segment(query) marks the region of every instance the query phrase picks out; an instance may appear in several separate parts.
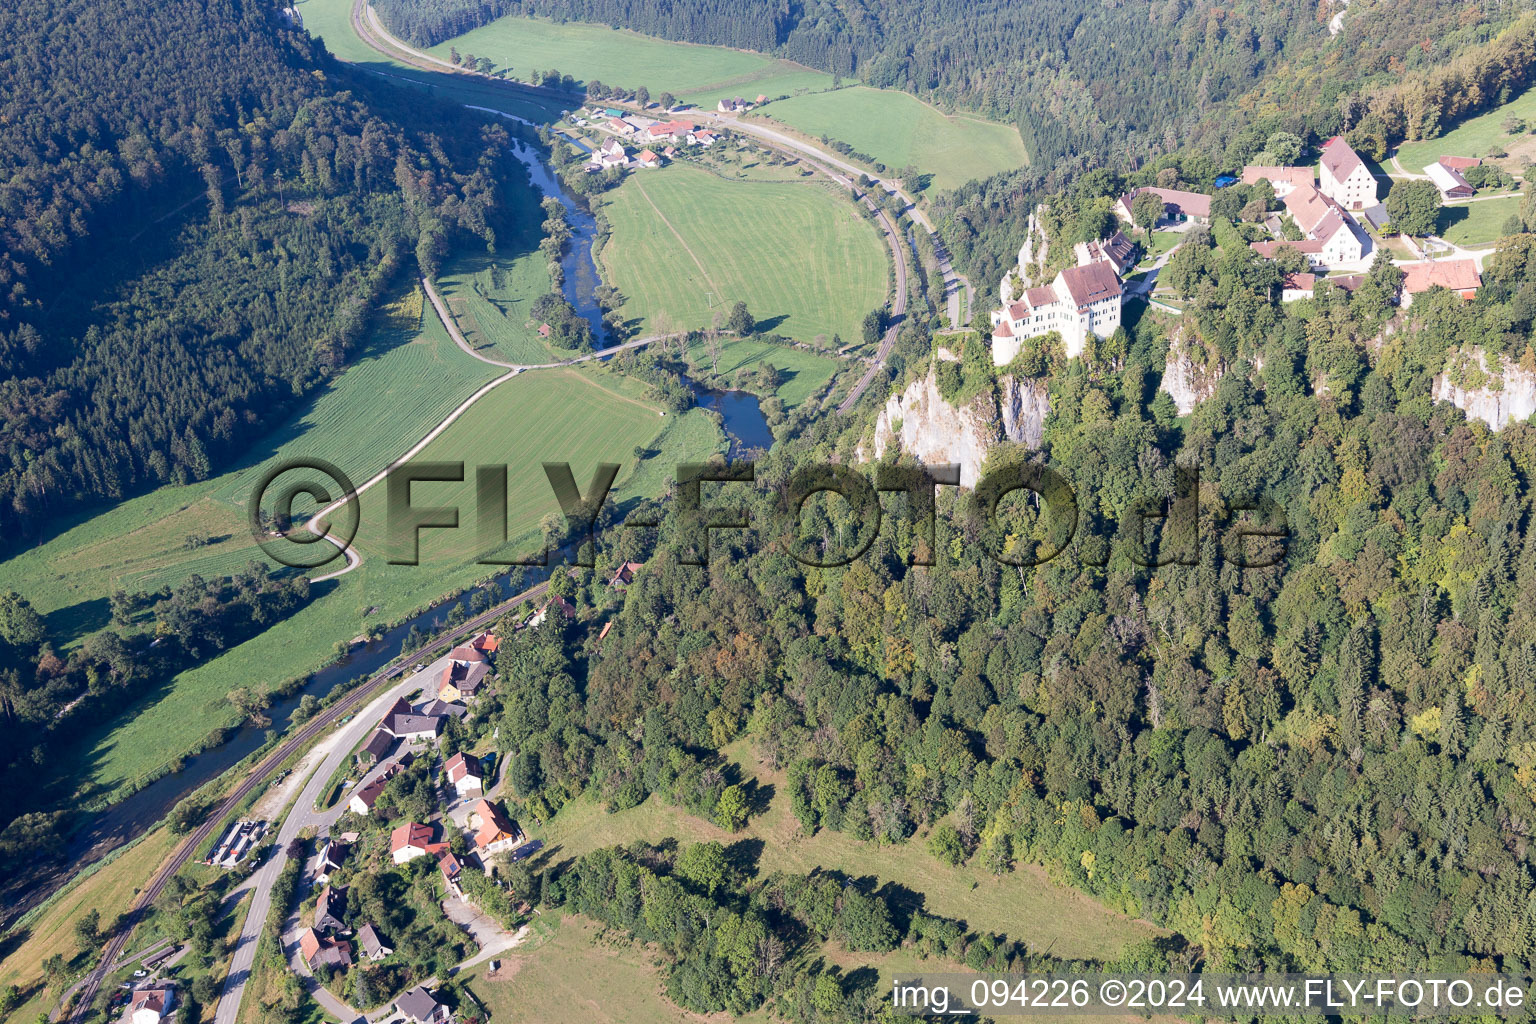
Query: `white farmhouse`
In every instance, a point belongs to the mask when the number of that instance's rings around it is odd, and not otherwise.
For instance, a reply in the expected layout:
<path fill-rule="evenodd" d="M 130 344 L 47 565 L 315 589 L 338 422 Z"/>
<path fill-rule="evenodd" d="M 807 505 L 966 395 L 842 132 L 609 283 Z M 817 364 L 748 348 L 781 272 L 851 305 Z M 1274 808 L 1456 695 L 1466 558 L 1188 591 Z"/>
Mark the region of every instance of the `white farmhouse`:
<path fill-rule="evenodd" d="M 1287 211 L 1307 238 L 1319 244 L 1318 252 L 1309 254 L 1309 261 L 1315 256 L 1315 262 L 1322 265 L 1331 265 L 1357 262 L 1363 258 L 1365 245 L 1350 217 L 1332 197 L 1311 187 L 1297 189 L 1288 195 L 1284 201 Z"/>
<path fill-rule="evenodd" d="M 1347 209 L 1360 210 L 1377 203 L 1377 181 L 1357 154 L 1341 136 L 1335 136 L 1322 146 L 1319 170 L 1319 187 L 1323 194 Z"/>

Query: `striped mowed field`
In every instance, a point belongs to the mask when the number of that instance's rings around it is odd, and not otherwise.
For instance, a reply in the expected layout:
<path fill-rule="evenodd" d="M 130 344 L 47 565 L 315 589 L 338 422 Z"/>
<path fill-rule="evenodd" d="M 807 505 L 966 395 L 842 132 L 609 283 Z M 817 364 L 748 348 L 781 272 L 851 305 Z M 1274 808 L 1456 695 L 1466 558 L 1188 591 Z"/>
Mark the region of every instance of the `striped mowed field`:
<path fill-rule="evenodd" d="M 673 329 L 709 328 L 738 301 L 745 301 L 761 329 L 805 341 L 839 333 L 845 342 L 858 337 L 863 316 L 887 299 L 888 265 L 884 243 L 873 224 L 861 218 L 848 198 L 814 182 L 728 181 L 704 170 L 678 163 L 655 171 L 636 171 L 606 197 L 603 209 L 613 231 L 601 254 L 606 277 L 624 296 L 623 314 L 642 323 L 641 334 L 665 325 Z"/>

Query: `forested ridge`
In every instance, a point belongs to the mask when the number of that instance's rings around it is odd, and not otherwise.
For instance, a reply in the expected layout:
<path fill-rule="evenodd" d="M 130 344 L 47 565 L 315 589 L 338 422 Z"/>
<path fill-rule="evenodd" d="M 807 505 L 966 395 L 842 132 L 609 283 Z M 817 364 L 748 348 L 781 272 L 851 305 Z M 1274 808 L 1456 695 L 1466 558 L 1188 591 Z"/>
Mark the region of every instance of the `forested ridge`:
<path fill-rule="evenodd" d="M 868 427 L 817 421 L 757 462 L 755 483 L 705 489 L 707 503 L 749 509 L 750 529 L 714 531 L 708 568 L 691 566 L 676 509 L 662 503 L 655 540 L 610 526 L 606 562 L 646 561 L 627 593 L 604 587 L 605 568 L 552 584 L 583 609 L 584 622 L 551 624 L 504 648 L 497 694 L 471 726 L 496 735 L 519 814 L 541 822 L 583 792 L 618 810 L 656 799 L 734 830 L 748 817 L 753 779 L 737 777 L 720 752 L 742 738 L 807 832 L 838 829 L 873 845 L 923 843 L 938 859 L 1001 875 L 1033 861 L 1120 911 L 1170 927 L 1181 936 L 1157 956 L 1214 970 L 1528 970 L 1536 959 L 1536 612 L 1524 597 L 1536 584 L 1536 428 L 1524 423 L 1493 434 L 1429 395 L 1436 372 L 1485 373 L 1473 346 L 1536 366 L 1536 236 L 1521 231 L 1502 244 L 1473 303 L 1443 291 L 1420 296 L 1407 314 L 1390 303 L 1401 272 L 1382 262 L 1354 294 L 1323 288 L 1317 302 L 1278 303 L 1278 270 L 1246 249 L 1219 251 L 1197 234 L 1170 273 L 1190 299 L 1183 319 L 1145 316 L 1077 361 L 1047 353 L 1039 367 L 1052 400 L 1041 451 L 994 450 L 989 472 L 1035 458 L 1069 480 L 1080 504 L 1077 535 L 1063 555 L 1031 569 L 990 557 L 978 509 L 946 488 L 934 547 L 891 510 L 868 552 L 843 568 L 815 569 L 792 560 L 770 526 L 794 468 L 853 456 Z M 1117 534 L 1138 502 L 1177 494 L 1176 465 L 1200 469 L 1203 527 L 1187 564 L 1139 567 Z M 1283 508 L 1289 532 L 1280 564 L 1243 570 L 1230 555 L 1221 506 L 1265 496 Z M 1174 343 L 1197 365 L 1229 368 L 1210 398 L 1183 420 L 1156 383 Z M 685 944 L 686 1006 L 731 1005 L 729 955 Z M 580 909 L 665 944 L 642 871 L 634 897 L 579 897 Z M 864 536 L 843 503 L 808 504 L 802 532 L 826 551 Z M 971 338 L 957 373 L 972 396 L 990 393 L 995 373 L 982 338 Z M 1119 182 L 1098 178 L 1098 188 L 1051 199 L 1063 220 L 1084 218 L 1118 194 Z M 1015 556 L 1045 534 L 1043 525 L 1016 510 L 1007 521 Z M 619 867 L 580 863 L 579 885 Z M 910 565 L 914 551 L 937 554 L 935 567 Z M 743 879 L 737 913 L 759 891 Z"/>
<path fill-rule="evenodd" d="M 49 0 L 0 14 L 0 207 L 0 528 L 14 538 L 83 504 L 117 499 L 152 486 L 206 477 L 288 413 L 309 388 L 342 367 L 384 284 L 412 257 L 430 271 L 452 242 L 493 243 L 507 161 L 496 159 L 502 133 L 430 103 L 409 102 L 336 64 L 308 34 L 288 28 L 279 9 L 261 0 L 224 0 L 143 8 L 130 17 L 101 0 Z"/>

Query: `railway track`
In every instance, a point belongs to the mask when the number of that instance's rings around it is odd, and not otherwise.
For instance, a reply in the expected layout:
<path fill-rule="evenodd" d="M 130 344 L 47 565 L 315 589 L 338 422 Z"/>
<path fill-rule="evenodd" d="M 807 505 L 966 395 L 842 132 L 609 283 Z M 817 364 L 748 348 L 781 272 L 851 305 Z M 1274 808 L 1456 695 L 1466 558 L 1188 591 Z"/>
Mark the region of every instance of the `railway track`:
<path fill-rule="evenodd" d="M 393 662 L 304 725 L 254 766 L 243 780 L 206 819 L 183 840 L 152 877 L 131 906 L 124 923 L 104 948 L 98 965 L 76 989 L 76 1000 L 67 1021 L 79 1024 L 91 1008 L 108 974 L 120 959 L 138 923 L 169 882 L 237 805 L 265 785 L 273 772 L 312 739 L 335 724 L 337 720 L 366 703 L 379 687 L 426 660 L 430 651 L 482 629 L 523 601 L 542 595 L 548 583 L 539 583 L 434 639 L 431 644 Z"/>

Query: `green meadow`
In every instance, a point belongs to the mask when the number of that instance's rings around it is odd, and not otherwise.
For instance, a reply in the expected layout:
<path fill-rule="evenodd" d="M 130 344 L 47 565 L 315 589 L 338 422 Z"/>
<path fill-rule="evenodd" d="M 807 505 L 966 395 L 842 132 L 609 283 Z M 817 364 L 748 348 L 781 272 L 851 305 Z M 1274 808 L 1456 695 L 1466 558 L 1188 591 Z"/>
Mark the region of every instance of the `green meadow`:
<path fill-rule="evenodd" d="M 819 354 L 755 339 L 748 338 L 726 341 L 720 347 L 717 363 L 711 360 L 707 347 L 701 341 L 689 347 L 687 357 L 693 365 L 707 371 L 712 369 L 722 376 L 729 377 L 739 370 L 753 368 L 764 362 L 781 371 L 782 382 L 775 392 L 788 408 L 794 408 L 824 389 L 826 384 L 842 365 L 838 360 Z"/>
<path fill-rule="evenodd" d="M 1437 221 L 1436 232 L 1447 241 L 1466 247 L 1490 246 L 1505 234 L 1504 225 L 1509 218 L 1519 213 L 1523 195 L 1514 194 L 1506 197 L 1442 206 Z"/>
<path fill-rule="evenodd" d="M 819 335 L 856 339 L 864 314 L 886 301 L 888 270 L 884 244 L 872 225 L 861 218 L 847 198 L 811 183 L 727 181 L 707 171 L 679 163 L 657 171 L 632 173 L 620 187 L 604 196 L 603 209 L 613 231 L 600 256 L 605 278 L 624 295 L 623 313 L 645 333 L 661 329 L 709 328 L 738 301 L 745 301 L 761 329 L 811 343 Z"/>
<path fill-rule="evenodd" d="M 583 83 L 594 80 L 628 89 L 646 86 L 654 97 L 667 90 L 681 100 L 712 105 L 722 96 L 788 95 L 798 91 L 830 88 L 832 77 L 786 61 L 740 50 L 667 41 L 601 25 L 571 22 L 560 24 L 536 18 L 512 16 L 499 19 L 427 50 L 435 56 L 448 60 L 452 50 L 492 60 L 498 69 L 510 68 L 512 77 L 526 80 L 533 70 L 557 69 Z"/>
<path fill-rule="evenodd" d="M 891 174 L 911 165 L 932 176 L 931 187 L 950 190 L 968 181 L 1029 165 L 1029 157 L 1018 132 L 1009 126 L 962 114 L 948 115 L 906 93 L 858 86 L 803 95 L 769 103 L 761 113 L 811 136 L 838 139 L 886 165 Z"/>
<path fill-rule="evenodd" d="M 1536 155 L 1536 137 L 1530 130 L 1536 127 L 1536 87 L 1525 91 L 1508 102 L 1480 115 L 1468 119 L 1436 138 L 1403 144 L 1395 154 L 1406 173 L 1421 174 L 1424 167 L 1445 155 L 1475 157 L 1486 157 L 1495 145 L 1507 152 L 1508 156 L 1495 161 L 1514 174 L 1520 172 L 1516 162 L 1521 155 Z M 1503 123 L 1510 116 L 1524 122 L 1524 129 L 1513 134 L 1505 133 Z"/>

